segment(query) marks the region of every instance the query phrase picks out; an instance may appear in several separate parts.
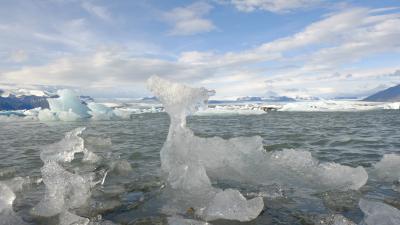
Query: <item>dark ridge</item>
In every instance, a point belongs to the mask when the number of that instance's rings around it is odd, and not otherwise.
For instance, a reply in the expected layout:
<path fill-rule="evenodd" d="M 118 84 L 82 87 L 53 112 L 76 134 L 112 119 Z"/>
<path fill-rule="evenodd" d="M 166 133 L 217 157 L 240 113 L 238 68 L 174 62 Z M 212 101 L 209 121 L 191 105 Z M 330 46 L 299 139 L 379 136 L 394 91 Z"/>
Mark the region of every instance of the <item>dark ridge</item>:
<path fill-rule="evenodd" d="M 391 87 L 382 91 L 376 93 L 364 99 L 363 100 L 363 101 L 380 102 L 393 102 L 400 101 L 400 85 L 396 85 L 398 86 Z"/>

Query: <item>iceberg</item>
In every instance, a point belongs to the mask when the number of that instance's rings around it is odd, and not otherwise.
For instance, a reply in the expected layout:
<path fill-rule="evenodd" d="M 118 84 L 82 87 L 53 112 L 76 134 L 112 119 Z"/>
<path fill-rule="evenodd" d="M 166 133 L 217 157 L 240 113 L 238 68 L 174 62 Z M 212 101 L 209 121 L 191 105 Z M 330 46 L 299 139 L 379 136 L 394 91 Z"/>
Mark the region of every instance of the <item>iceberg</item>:
<path fill-rule="evenodd" d="M 49 104 L 49 109 L 43 109 L 39 110 L 37 114 L 37 118 L 41 121 L 77 121 L 90 119 L 95 120 L 101 120 L 124 119 L 129 119 L 131 113 L 122 111 L 119 109 L 115 110 L 103 104 L 92 102 L 86 102 L 80 99 L 77 93 L 71 90 L 63 89 L 63 90 L 57 90 L 58 98 L 48 98 L 47 100 Z"/>

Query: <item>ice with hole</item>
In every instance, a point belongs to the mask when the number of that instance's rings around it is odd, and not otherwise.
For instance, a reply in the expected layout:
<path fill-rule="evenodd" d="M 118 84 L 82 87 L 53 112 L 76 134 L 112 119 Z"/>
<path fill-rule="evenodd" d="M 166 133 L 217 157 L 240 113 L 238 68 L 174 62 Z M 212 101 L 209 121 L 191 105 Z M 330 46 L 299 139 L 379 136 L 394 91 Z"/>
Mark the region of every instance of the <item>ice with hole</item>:
<path fill-rule="evenodd" d="M 189 208 L 194 210 L 195 215 L 209 221 L 220 219 L 226 219 L 244 221 L 248 221 L 257 217 L 264 207 L 263 198 L 259 197 L 247 200 L 239 191 L 232 189 L 222 190 L 211 185 L 211 179 L 228 179 L 236 181 L 267 185 L 276 184 L 288 185 L 297 187 L 302 186 L 325 190 L 334 189 L 358 189 L 366 183 L 368 175 L 363 167 L 354 168 L 334 163 L 322 163 L 312 157 L 310 152 L 290 149 L 277 152 L 265 152 L 263 147 L 262 138 L 258 136 L 248 137 L 237 137 L 226 140 L 219 137 L 204 138 L 198 137 L 186 126 L 186 117 L 194 113 L 200 108 L 205 107 L 208 99 L 214 92 L 203 88 L 192 88 L 182 84 L 171 82 L 153 75 L 148 81 L 148 88 L 162 103 L 170 118 L 170 127 L 166 142 L 160 152 L 162 169 L 168 188 L 166 192 L 170 197 L 169 205 L 165 208 L 166 214 L 181 213 Z"/>

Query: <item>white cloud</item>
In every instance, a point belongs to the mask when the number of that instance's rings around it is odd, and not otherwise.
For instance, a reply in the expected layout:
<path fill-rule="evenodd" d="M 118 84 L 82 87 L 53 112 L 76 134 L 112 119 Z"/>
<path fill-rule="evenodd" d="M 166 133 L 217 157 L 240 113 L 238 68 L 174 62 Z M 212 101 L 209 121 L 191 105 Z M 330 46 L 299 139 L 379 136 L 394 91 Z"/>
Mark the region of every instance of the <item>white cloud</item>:
<path fill-rule="evenodd" d="M 9 57 L 11 61 L 18 63 L 20 63 L 26 61 L 28 58 L 28 54 L 23 50 L 20 49 L 12 52 L 11 51 L 10 57 Z"/>
<path fill-rule="evenodd" d="M 92 15 L 93 15 L 105 21 L 109 21 L 108 22 L 112 21 L 112 16 L 110 12 L 108 11 L 106 7 L 93 4 L 93 3 L 88 1 L 84 1 L 82 4 L 82 8 Z"/>
<path fill-rule="evenodd" d="M 288 12 L 298 9 L 310 8 L 321 4 L 321 0 L 231 0 L 231 4 L 233 4 L 239 11 L 250 12 L 257 10 L 263 10 L 277 13 Z"/>
<path fill-rule="evenodd" d="M 118 91 L 123 89 L 128 93 L 139 90 L 144 93 L 145 87 L 144 82 L 147 77 L 155 74 L 172 79 L 194 84 L 201 84 L 217 90 L 217 97 L 248 95 L 263 95 L 270 91 L 289 96 L 304 95 L 319 95 L 330 96 L 351 94 L 374 88 L 379 84 L 390 85 L 399 80 L 396 71 L 400 69 L 392 64 L 371 66 L 364 70 L 362 65 L 358 67 L 354 63 L 369 57 L 386 53 L 399 53 L 400 14 L 397 9 L 388 9 L 349 8 L 323 16 L 320 20 L 310 24 L 299 32 L 242 51 L 230 52 L 220 52 L 216 50 L 179 52 L 178 55 L 155 48 L 134 40 L 130 43 L 118 43 L 118 48 L 113 48 L 116 44 L 102 39 L 105 35 L 98 35 L 91 25 L 92 20 L 80 18 L 44 23 L 43 27 L 31 27 L 16 23 L 14 24 L 0 25 L 0 46 L 3 50 L 2 56 L 5 60 L 10 57 L 8 53 L 15 51 L 6 46 L 17 46 L 29 54 L 29 60 L 39 57 L 30 54 L 44 52 L 54 47 L 54 51 L 62 51 L 40 63 L 26 64 L 22 67 L 0 67 L 0 80 L 4 82 L 24 84 L 63 85 L 76 86 L 86 90 L 91 89 L 109 93 L 118 86 Z M 164 15 L 173 26 L 170 35 L 186 35 L 209 31 L 216 28 L 211 21 L 204 18 L 211 11 L 211 6 L 201 1 L 185 7 L 175 8 Z M 50 48 L 35 49 L 25 48 L 28 43 L 35 47 L 46 43 Z M 23 53 L 15 55 L 14 59 L 23 61 Z"/>
<path fill-rule="evenodd" d="M 172 24 L 173 28 L 169 32 L 170 35 L 192 35 L 200 33 L 209 32 L 216 28 L 212 21 L 208 19 L 202 18 L 206 15 L 211 11 L 212 7 L 211 5 L 204 2 L 197 2 L 185 7 L 178 7 L 173 9 L 165 14 L 164 17 L 168 22 Z"/>

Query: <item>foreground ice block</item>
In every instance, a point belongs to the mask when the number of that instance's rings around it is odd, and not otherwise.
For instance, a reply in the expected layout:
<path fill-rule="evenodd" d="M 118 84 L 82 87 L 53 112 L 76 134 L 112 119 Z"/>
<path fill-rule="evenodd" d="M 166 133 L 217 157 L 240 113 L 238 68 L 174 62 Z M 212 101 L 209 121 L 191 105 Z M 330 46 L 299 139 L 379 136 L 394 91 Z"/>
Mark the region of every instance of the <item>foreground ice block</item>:
<path fill-rule="evenodd" d="M 168 184 L 175 192 L 171 198 L 180 199 L 181 210 L 185 210 L 184 207 L 193 207 L 197 215 L 207 220 L 228 219 L 243 221 L 254 219 L 262 211 L 263 203 L 260 197 L 250 200 L 245 199 L 239 192 L 229 189 L 225 191 L 212 187 L 210 177 L 217 180 L 231 180 L 240 182 L 267 185 L 277 184 L 295 188 L 307 187 L 318 191 L 335 189 L 346 190 L 352 189 L 357 190 L 365 184 L 368 178 L 368 174 L 363 167 L 354 168 L 330 162 L 322 163 L 312 157 L 311 153 L 307 151 L 289 149 L 275 152 L 266 152 L 263 147 L 263 140 L 260 136 L 246 137 L 237 137 L 229 139 L 223 139 L 219 137 L 204 138 L 198 137 L 186 126 L 186 117 L 205 105 L 209 96 L 214 93 L 203 88 L 193 88 L 180 84 L 170 82 L 158 77 L 151 77 L 148 81 L 148 87 L 163 104 L 171 119 L 168 136 L 160 153 L 163 173 Z"/>
<path fill-rule="evenodd" d="M 385 154 L 381 160 L 377 163 L 375 164 L 375 168 L 378 178 L 390 182 L 396 181 L 400 182 L 400 155 L 394 154 Z"/>
<path fill-rule="evenodd" d="M 186 126 L 186 117 L 190 114 L 194 113 L 197 109 L 205 104 L 208 99 L 209 95 L 213 93 L 203 88 L 191 88 L 187 86 L 167 81 L 158 77 L 153 77 L 148 80 L 148 87 L 158 98 L 163 104 L 171 119 L 168 137 L 160 153 L 162 166 L 162 170 L 165 175 L 165 179 L 168 183 L 168 188 L 171 190 L 174 200 L 180 202 L 179 205 L 183 205 L 194 209 L 195 214 L 206 220 L 225 219 L 244 221 L 252 220 L 257 217 L 262 210 L 264 206 L 262 198 L 258 197 L 248 201 L 239 191 L 229 189 L 223 190 L 213 187 L 200 157 L 195 157 L 202 153 L 200 152 L 193 154 L 201 144 L 198 140 Z"/>
<path fill-rule="evenodd" d="M 400 223 L 400 210 L 386 204 L 379 202 L 370 201 L 365 199 L 361 199 L 359 203 L 360 208 L 364 214 L 364 220 L 362 224 L 369 225 L 399 225 Z"/>
<path fill-rule="evenodd" d="M 80 136 L 85 129 L 83 126 L 66 133 L 65 137 L 59 142 L 44 147 L 40 154 L 40 156 L 44 164 L 41 170 L 43 182 L 45 185 L 45 193 L 43 198 L 31 211 L 33 215 L 40 217 L 47 217 L 58 216 L 61 225 L 78 224 L 89 224 L 89 219 L 73 214 L 71 211 L 83 206 L 87 203 L 91 195 L 91 188 L 101 181 L 92 180 L 95 176 L 90 172 L 85 172 L 85 174 L 79 174 L 78 171 L 70 172 L 64 168 L 65 163 L 71 162 L 75 157 L 77 153 L 83 153 L 82 161 L 95 162 L 98 160 L 98 156 L 86 149 L 84 144 L 84 140 Z"/>
<path fill-rule="evenodd" d="M 11 187 L 7 184 L 4 182 L 0 182 L 0 225 L 26 225 L 26 224 L 13 210 L 13 203 L 16 198 L 14 191 L 18 191 L 19 190 L 14 190 L 12 189 L 16 187 Z"/>

